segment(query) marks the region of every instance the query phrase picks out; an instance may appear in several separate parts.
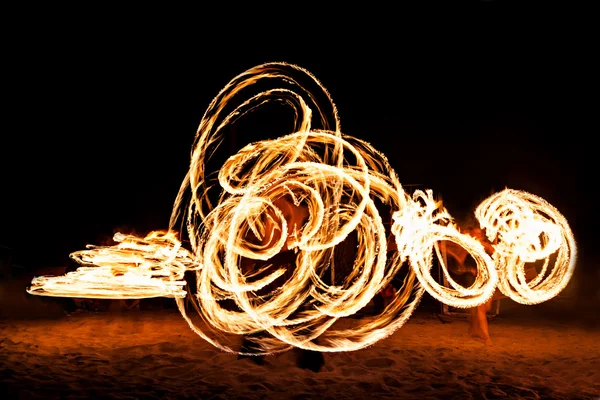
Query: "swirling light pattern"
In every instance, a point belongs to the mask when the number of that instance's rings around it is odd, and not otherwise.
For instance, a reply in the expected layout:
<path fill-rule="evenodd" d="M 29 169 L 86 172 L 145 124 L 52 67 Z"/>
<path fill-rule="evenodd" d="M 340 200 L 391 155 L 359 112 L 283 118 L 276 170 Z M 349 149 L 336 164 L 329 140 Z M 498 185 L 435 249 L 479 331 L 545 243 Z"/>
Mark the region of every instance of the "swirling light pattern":
<path fill-rule="evenodd" d="M 524 304 L 538 304 L 556 296 L 566 287 L 574 271 L 576 256 L 576 244 L 568 223 L 558 210 L 541 198 L 526 192 L 506 189 L 489 197 L 478 206 L 475 212 L 477 218 L 489 239 L 496 242 L 494 260 L 498 267 L 499 279 L 498 286 L 501 292 L 515 301 Z M 536 278 L 528 283 L 525 278 L 525 272 L 529 266 L 542 262 Z"/>
<path fill-rule="evenodd" d="M 70 256 L 83 266 L 74 271 L 58 277 L 41 276 L 33 278 L 29 293 L 47 296 L 89 298 L 103 298 L 120 299 L 166 297 L 186 297 L 186 292 L 183 288 L 186 283 L 183 279 L 184 272 L 197 266 L 192 260 L 192 255 L 183 248 L 173 232 L 151 232 L 144 240 L 135 236 L 118 233 L 114 236 L 114 241 L 120 243 L 114 246 L 87 246 L 89 250 L 74 252 Z"/>
<path fill-rule="evenodd" d="M 28 290 L 32 295 L 117 298 L 174 297 L 184 318 L 196 333 L 223 351 L 238 352 L 230 342 L 231 337 L 269 332 L 254 338 L 260 355 L 282 351 L 295 347 L 320 351 L 351 351 L 369 346 L 400 328 L 411 315 L 425 290 L 438 300 L 456 307 L 471 307 L 487 302 L 497 287 L 510 298 L 523 303 L 539 303 L 557 295 L 569 281 L 575 264 L 576 245 L 566 220 L 548 203 L 530 194 L 508 189 L 487 199 L 476 209 L 476 216 L 497 250 L 492 259 L 476 239 L 461 232 L 447 211 L 429 190 L 406 193 L 384 155 L 362 140 L 342 134 L 337 110 L 328 92 L 310 72 L 288 63 L 269 63 L 254 67 L 234 78 L 211 103 L 200 124 L 192 151 L 190 168 L 177 197 L 167 232 L 154 232 L 144 239 L 116 234 L 117 246 L 91 247 L 70 255 L 83 266 L 61 277 L 36 277 Z M 228 159 L 219 169 L 217 182 L 210 181 L 206 163 L 223 139 L 224 128 L 265 104 L 276 100 L 292 108 L 295 117 L 292 131 L 278 138 L 250 143 Z M 430 275 L 438 241 L 449 240 L 465 248 L 477 263 L 478 274 L 472 286 L 465 288 L 453 281 L 445 265 L 441 265 L 451 287 L 443 287 Z M 378 315 L 360 320 L 345 318 L 358 312 L 399 273 L 405 281 L 392 302 Z M 184 271 L 194 271 L 197 290 L 187 289 L 203 322 L 195 323 L 185 308 Z M 534 281 L 525 282 L 523 266 L 543 259 L 542 271 Z M 350 261 L 338 256 L 350 234 L 357 238 Z M 283 85 L 247 96 L 247 92 L 266 81 Z M 283 252 L 294 252 L 294 260 L 281 263 L 274 260 Z M 385 229 L 383 209 L 391 210 L 392 230 Z M 397 249 L 388 252 L 387 238 L 392 234 Z M 189 240 L 189 251 L 181 244 Z"/>

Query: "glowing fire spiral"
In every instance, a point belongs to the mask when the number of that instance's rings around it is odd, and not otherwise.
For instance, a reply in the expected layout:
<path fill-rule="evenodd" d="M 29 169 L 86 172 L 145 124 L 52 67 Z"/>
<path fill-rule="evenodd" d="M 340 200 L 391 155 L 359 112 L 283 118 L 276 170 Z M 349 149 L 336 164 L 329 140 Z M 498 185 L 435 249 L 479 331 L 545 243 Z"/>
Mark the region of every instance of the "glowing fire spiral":
<path fill-rule="evenodd" d="M 190 168 L 177 197 L 167 232 L 153 232 L 145 239 L 117 234 L 115 246 L 90 248 L 70 255 L 83 266 L 61 277 L 36 277 L 27 291 L 33 295 L 118 298 L 175 297 L 182 315 L 196 333 L 220 349 L 236 353 L 225 334 L 244 335 L 269 332 L 256 340 L 261 354 L 271 353 L 295 347 L 321 351 L 346 351 L 364 348 L 391 334 L 409 318 L 425 290 L 438 300 L 456 307 L 473 307 L 489 300 L 497 286 L 507 296 L 524 303 L 539 303 L 555 296 L 566 286 L 574 269 L 576 245 L 566 220 L 553 207 L 533 195 L 508 189 L 487 199 L 477 208 L 476 216 L 497 250 L 492 259 L 476 239 L 461 233 L 446 210 L 433 197 L 432 191 L 418 191 L 408 196 L 386 158 L 367 142 L 342 134 L 336 108 L 325 88 L 307 70 L 285 63 L 270 63 L 256 66 L 234 78 L 211 103 L 200 124 L 192 151 Z M 208 179 L 207 161 L 222 139 L 224 128 L 262 105 L 275 100 L 290 106 L 295 114 L 294 129 L 280 138 L 251 143 L 229 158 L 218 171 L 218 186 Z M 452 287 L 442 287 L 431 275 L 436 243 L 446 239 L 464 247 L 475 260 L 479 271 L 474 284 L 466 289 L 452 280 L 444 263 L 442 268 Z M 381 314 L 358 321 L 345 318 L 358 312 L 398 274 L 404 274 L 404 284 Z M 186 313 L 184 271 L 196 273 L 195 307 L 208 329 L 202 328 Z M 284 82 L 287 87 L 264 90 L 231 106 L 243 93 L 262 81 Z M 357 235 L 351 265 L 344 265 L 336 255 L 350 234 Z M 542 269 L 535 281 L 525 282 L 523 265 L 545 259 Z M 393 211 L 391 232 L 386 230 L 381 212 L 382 206 Z M 295 251 L 294 260 L 282 264 L 274 261 L 279 254 Z M 387 237 L 392 233 L 398 251 L 388 252 Z M 190 250 L 183 249 L 182 241 L 189 240 Z M 303 80 L 317 90 L 306 89 Z M 219 198 L 210 197 L 216 190 Z"/>
<path fill-rule="evenodd" d="M 576 244 L 566 220 L 555 208 L 539 197 L 525 192 L 513 190 L 505 190 L 491 196 L 479 205 L 475 212 L 477 218 L 489 239 L 498 243 L 495 247 L 494 260 L 498 266 L 499 280 L 498 286 L 501 292 L 515 301 L 524 304 L 537 304 L 551 299 L 564 289 L 571 277 L 575 268 Z M 526 266 L 540 261 L 543 263 L 536 278 L 528 283 L 525 278 Z"/>

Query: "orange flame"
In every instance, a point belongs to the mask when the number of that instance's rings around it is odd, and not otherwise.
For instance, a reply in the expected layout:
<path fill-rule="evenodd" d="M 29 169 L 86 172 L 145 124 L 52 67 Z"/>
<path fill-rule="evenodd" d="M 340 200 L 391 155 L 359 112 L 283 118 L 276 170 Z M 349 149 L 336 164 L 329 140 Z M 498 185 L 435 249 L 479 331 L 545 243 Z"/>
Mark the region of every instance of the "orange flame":
<path fill-rule="evenodd" d="M 404 190 L 385 156 L 362 140 L 342 134 L 336 108 L 325 88 L 307 70 L 285 63 L 270 63 L 254 67 L 233 79 L 211 103 L 200 124 L 192 152 L 191 166 L 176 199 L 168 232 L 153 232 L 144 239 L 116 234 L 114 247 L 93 247 L 70 255 L 83 266 L 62 277 L 36 277 L 28 291 L 36 295 L 111 298 L 175 297 L 183 317 L 197 334 L 224 351 L 238 352 L 226 344 L 222 333 L 243 334 L 267 331 L 271 334 L 257 342 L 263 354 L 286 350 L 292 346 L 319 351 L 351 351 L 371 345 L 400 328 L 410 316 L 425 290 L 438 300 L 456 307 L 473 307 L 490 299 L 496 287 L 516 301 L 531 303 L 544 301 L 558 294 L 570 279 L 575 264 L 576 244 L 566 221 L 553 207 L 533 195 L 508 189 L 487 199 L 475 210 L 479 222 L 497 242 L 493 259 L 476 239 L 460 233 L 446 209 L 433 199 L 432 191 L 417 191 L 410 197 Z M 213 206 L 208 193 L 213 190 L 204 165 L 222 139 L 223 128 L 264 103 L 276 100 L 293 108 L 296 117 L 294 131 L 279 138 L 249 144 L 227 160 L 218 173 L 219 202 Z M 448 240 L 463 246 L 476 260 L 479 272 L 473 285 L 466 289 L 450 279 L 452 288 L 441 287 L 430 274 L 437 241 Z M 380 315 L 350 327 L 336 322 L 359 311 L 404 268 L 408 268 L 404 285 L 392 302 Z M 336 278 L 335 249 L 352 231 L 357 233 L 359 243 L 350 273 Z M 201 328 L 188 316 L 182 299 L 186 297 L 184 271 L 195 271 L 197 280 L 196 308 L 209 329 Z M 558 251 L 554 270 L 527 284 L 524 279 L 523 264 L 550 257 Z M 289 87 L 262 91 L 227 112 L 231 102 L 255 83 L 268 80 L 282 82 Z M 394 209 L 392 231 L 398 251 L 387 254 L 387 235 L 376 201 Z M 295 268 L 269 266 L 270 258 L 287 249 L 296 251 Z M 185 231 L 190 243 L 190 250 L 183 249 L 178 231 Z M 297 75 L 316 88 L 316 94 L 302 86 Z M 248 261 L 267 265 L 260 269 L 243 267 Z M 226 298 L 236 303 L 236 311 L 222 305 Z M 284 276 L 286 284 L 270 289 Z M 323 104 L 317 102 L 317 93 L 328 100 Z M 323 128 L 312 129 L 314 117 Z M 326 283 L 325 270 L 331 274 L 331 283 Z M 551 270 L 547 261 L 543 272 Z"/>

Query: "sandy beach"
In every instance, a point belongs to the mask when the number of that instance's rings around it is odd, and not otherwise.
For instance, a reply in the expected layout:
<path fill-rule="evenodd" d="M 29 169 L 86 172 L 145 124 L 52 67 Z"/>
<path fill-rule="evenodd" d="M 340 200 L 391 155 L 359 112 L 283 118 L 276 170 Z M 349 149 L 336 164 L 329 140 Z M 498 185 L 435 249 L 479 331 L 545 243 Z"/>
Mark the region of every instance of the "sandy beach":
<path fill-rule="evenodd" d="M 26 399 L 37 398 L 51 399 L 100 398 L 123 399 L 341 399 L 377 398 L 459 399 L 599 399 L 600 394 L 600 330 L 597 314 L 592 310 L 577 312 L 555 299 L 538 306 L 522 306 L 507 300 L 502 303 L 501 311 L 490 323 L 490 331 L 494 344 L 489 346 L 467 335 L 467 321 L 463 317 L 440 314 L 419 308 L 407 323 L 390 337 L 361 351 L 325 354 L 326 365 L 317 373 L 297 367 L 293 351 L 267 357 L 263 365 L 217 350 L 192 332 L 177 310 L 167 309 L 141 310 L 137 308 L 127 310 L 114 304 L 106 311 L 97 312 L 80 310 L 69 315 L 52 299 L 12 292 L 4 284 L 2 295 L 3 318 L 0 322 L 0 370 L 2 392 L 10 398 Z"/>

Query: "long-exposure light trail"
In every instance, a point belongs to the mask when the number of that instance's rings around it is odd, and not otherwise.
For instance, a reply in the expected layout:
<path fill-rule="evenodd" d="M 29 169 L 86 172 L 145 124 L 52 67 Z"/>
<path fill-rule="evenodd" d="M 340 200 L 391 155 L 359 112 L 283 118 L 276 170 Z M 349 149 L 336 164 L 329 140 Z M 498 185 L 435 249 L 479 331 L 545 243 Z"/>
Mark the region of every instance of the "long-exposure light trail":
<path fill-rule="evenodd" d="M 114 246 L 92 246 L 71 255 L 82 267 L 61 277 L 35 277 L 28 293 L 49 296 L 111 298 L 174 297 L 185 320 L 198 335 L 223 351 L 238 352 L 226 336 L 269 332 L 256 339 L 260 354 L 268 354 L 296 347 L 320 351 L 349 351 L 364 348 L 393 333 L 407 321 L 425 291 L 448 305 L 465 308 L 477 306 L 489 300 L 497 288 L 513 300 L 526 304 L 540 303 L 557 295 L 569 282 L 575 265 L 576 245 L 567 221 L 556 209 L 542 199 L 525 192 L 507 189 L 484 200 L 474 213 L 497 251 L 490 257 L 478 240 L 461 232 L 448 212 L 429 190 L 407 194 L 385 156 L 363 140 L 342 133 L 336 108 L 328 92 L 310 72 L 288 63 L 267 63 L 250 69 L 231 80 L 212 101 L 202 119 L 192 149 L 190 167 L 176 199 L 168 229 L 142 238 L 117 233 Z M 210 181 L 206 163 L 221 142 L 226 127 L 265 104 L 274 101 L 290 106 L 295 115 L 293 129 L 277 138 L 250 143 L 228 158 L 219 169 L 217 182 Z M 478 266 L 476 280 L 468 289 L 453 281 L 445 264 L 441 265 L 451 287 L 441 286 L 431 274 L 437 242 L 451 241 L 467 250 Z M 347 318 L 362 309 L 399 274 L 405 282 L 391 303 L 378 315 L 360 320 Z M 192 296 L 203 324 L 195 323 L 185 307 L 184 297 Z M 351 258 L 338 257 L 349 235 L 357 235 Z M 535 262 L 543 265 L 534 281 L 525 281 L 524 270 Z M 280 87 L 246 95 L 258 82 L 278 83 Z M 382 207 L 390 211 L 391 230 L 386 231 Z M 293 261 L 275 262 L 279 254 L 293 252 Z M 185 271 L 195 274 L 195 288 L 185 281 Z M 387 240 L 392 234 L 397 249 L 388 252 Z"/>

